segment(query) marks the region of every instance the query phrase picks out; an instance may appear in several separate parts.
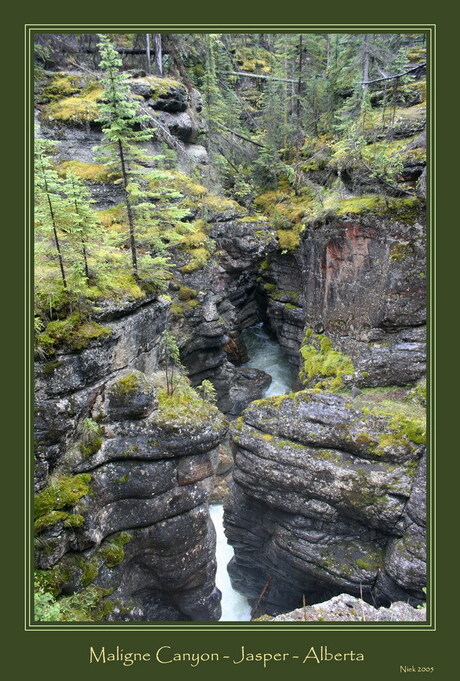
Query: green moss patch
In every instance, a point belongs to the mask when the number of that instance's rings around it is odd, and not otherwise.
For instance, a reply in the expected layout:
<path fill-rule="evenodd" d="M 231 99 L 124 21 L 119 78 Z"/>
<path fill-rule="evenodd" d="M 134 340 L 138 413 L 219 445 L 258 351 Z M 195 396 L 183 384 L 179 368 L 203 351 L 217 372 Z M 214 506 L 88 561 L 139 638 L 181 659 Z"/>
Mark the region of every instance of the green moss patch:
<path fill-rule="evenodd" d="M 305 386 L 314 383 L 312 387 L 317 388 L 331 390 L 337 390 L 343 387 L 343 376 L 353 374 L 355 370 L 354 366 L 350 358 L 344 354 L 334 349 L 330 340 L 327 336 L 313 333 L 310 328 L 305 335 L 303 343 L 300 349 L 300 354 L 304 361 L 299 376 Z"/>
<path fill-rule="evenodd" d="M 106 566 L 110 568 L 114 567 L 122 562 L 124 558 L 124 546 L 131 540 L 132 536 L 126 532 L 122 532 L 105 541 L 99 550 L 99 552 Z"/>
<path fill-rule="evenodd" d="M 59 478 L 52 484 L 35 496 L 34 503 L 35 531 L 39 533 L 60 521 L 64 521 L 64 524 L 68 527 L 78 527 L 82 525 L 84 521 L 83 517 L 79 514 L 72 514 L 71 510 L 82 497 L 86 496 L 89 492 L 89 483 L 92 477 L 88 474 L 80 474 L 72 477 L 63 477 Z"/>
<path fill-rule="evenodd" d="M 295 226 L 291 229 L 287 230 L 277 230 L 276 232 L 278 239 L 279 244 L 279 248 L 283 251 L 293 251 L 299 246 L 300 242 L 300 235 L 303 228 Z"/>
<path fill-rule="evenodd" d="M 71 351 L 78 351 L 83 349 L 89 345 L 93 340 L 101 340 L 108 337 L 111 333 L 110 329 L 101 325 L 94 321 L 85 319 L 77 313 L 66 319 L 62 320 L 57 320 L 49 322 L 44 331 L 37 335 L 36 342 L 45 354 L 49 356 L 54 354 L 57 348 L 64 346 Z"/>
<path fill-rule="evenodd" d="M 202 202 L 203 206 L 214 212 L 222 212 L 230 210 L 235 212 L 238 214 L 243 214 L 247 211 L 243 207 L 234 200 L 209 194 L 204 197 Z"/>
<path fill-rule="evenodd" d="M 384 417 L 388 422 L 388 431 L 380 436 L 375 454 L 382 453 L 389 448 L 407 445 L 408 441 L 420 445 L 426 443 L 426 414 L 423 405 L 416 399 L 411 389 L 389 387 L 385 388 L 374 388 L 364 389 L 354 401 L 355 405 L 359 407 L 365 412 Z"/>
<path fill-rule="evenodd" d="M 48 78 L 48 84 L 44 87 L 43 96 L 48 99 L 53 100 L 71 96 L 81 91 L 82 87 L 82 76 L 79 74 L 63 73 L 47 74 Z"/>
<path fill-rule="evenodd" d="M 119 379 L 111 388 L 111 392 L 116 395 L 125 396 L 130 394 L 140 389 L 139 377 L 135 374 L 130 374 Z"/>
<path fill-rule="evenodd" d="M 205 266 L 211 256 L 211 254 L 208 249 L 204 247 L 199 247 L 201 248 L 196 248 L 191 251 L 192 257 L 190 261 L 185 265 L 180 268 L 181 272 L 186 274 L 191 273 Z"/>
<path fill-rule="evenodd" d="M 179 300 L 184 301 L 189 301 L 194 298 L 198 295 L 198 293 L 195 289 L 184 286 L 181 286 L 178 293 Z"/>
<path fill-rule="evenodd" d="M 173 394 L 169 395 L 164 387 L 158 391 L 158 410 L 156 414 L 156 418 L 160 424 L 166 427 L 179 428 L 184 426 L 195 428 L 218 418 L 222 418 L 222 415 L 216 407 L 200 397 L 196 391 L 189 385 L 185 377 L 179 376 L 177 379 Z"/>
<path fill-rule="evenodd" d="M 156 76 L 154 75 L 150 75 L 130 80 L 128 83 L 139 83 L 148 85 L 151 89 L 151 96 L 154 97 L 166 96 L 172 90 L 182 90 L 185 94 L 186 92 L 185 86 L 180 82 L 170 78 Z"/>
<path fill-rule="evenodd" d="M 72 96 L 62 98 L 52 102 L 44 107 L 42 111 L 42 116 L 48 119 L 77 125 L 83 123 L 95 121 L 99 115 L 97 103 L 103 96 L 103 88 L 97 83 L 93 83 L 85 88 L 80 92 Z"/>
<path fill-rule="evenodd" d="M 235 59 L 238 69 L 246 72 L 269 73 L 271 70 L 270 61 L 271 63 L 271 54 L 264 48 L 257 46 L 245 46 L 243 47 L 238 47 L 235 54 Z"/>
<path fill-rule="evenodd" d="M 105 165 L 96 163 L 87 163 L 75 160 L 68 161 L 65 161 L 59 164 L 56 169 L 58 173 L 63 176 L 67 176 L 67 174 L 72 173 L 81 180 L 96 182 L 112 182 L 117 179 L 117 176 L 109 172 L 108 171 Z"/>
<path fill-rule="evenodd" d="M 383 216 L 387 216 L 403 222 L 408 222 L 412 221 L 418 216 L 421 204 L 420 200 L 416 198 L 397 198 L 380 195 L 362 195 L 362 196 L 351 198 L 341 200 L 336 210 L 337 215 L 341 216 L 348 214 L 353 215 L 365 213 L 371 213 Z"/>

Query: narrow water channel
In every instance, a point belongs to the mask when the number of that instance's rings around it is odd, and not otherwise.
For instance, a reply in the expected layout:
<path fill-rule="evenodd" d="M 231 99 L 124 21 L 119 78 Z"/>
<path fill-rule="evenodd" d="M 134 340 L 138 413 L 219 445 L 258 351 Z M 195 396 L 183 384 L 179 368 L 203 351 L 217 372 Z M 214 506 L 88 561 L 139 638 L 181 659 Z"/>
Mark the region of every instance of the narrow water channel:
<path fill-rule="evenodd" d="M 244 365 L 262 370 L 272 376 L 272 382 L 265 392 L 264 397 L 284 394 L 291 390 L 296 377 L 295 369 L 288 361 L 277 342 L 270 338 L 264 330 L 261 323 L 244 331 L 242 336 L 247 348 L 250 360 Z M 222 593 L 222 612 L 221 621 L 249 621 L 251 617 L 251 608 L 245 597 L 233 589 L 227 571 L 227 566 L 233 556 L 233 549 L 227 542 L 223 527 L 223 505 L 212 505 L 210 509 L 210 514 L 216 530 L 216 553 L 217 565 L 216 584 Z"/>
<path fill-rule="evenodd" d="M 233 549 L 227 542 L 223 526 L 223 505 L 212 505 L 210 508 L 210 514 L 216 530 L 216 555 L 217 563 L 216 584 L 222 594 L 221 607 L 222 605 L 222 615 L 220 621 L 249 621 L 251 618 L 251 608 L 246 598 L 241 594 L 233 589 L 227 570 L 227 566 L 233 556 Z"/>
<path fill-rule="evenodd" d="M 272 382 L 265 392 L 263 397 L 268 397 L 276 395 L 281 395 L 291 391 L 296 377 L 296 369 L 288 360 L 277 341 L 274 340 L 264 331 L 262 323 L 244 330 L 242 336 L 247 348 L 250 359 L 244 366 L 254 367 L 261 370 L 272 376 Z"/>

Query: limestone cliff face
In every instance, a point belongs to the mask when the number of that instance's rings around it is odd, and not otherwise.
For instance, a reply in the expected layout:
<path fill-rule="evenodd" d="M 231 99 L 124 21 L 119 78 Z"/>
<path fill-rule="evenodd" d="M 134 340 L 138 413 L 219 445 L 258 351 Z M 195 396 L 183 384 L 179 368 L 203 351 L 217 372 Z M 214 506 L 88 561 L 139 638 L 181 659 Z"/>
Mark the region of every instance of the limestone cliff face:
<path fill-rule="evenodd" d="M 233 430 L 235 453 L 234 485 L 225 513 L 226 534 L 236 554 L 229 568 L 234 583 L 255 603 L 266 586 L 261 612 L 278 613 L 300 605 L 304 595 L 308 604 L 322 601 L 344 591 L 383 604 L 396 600 L 407 600 L 415 604 L 423 600 L 422 588 L 425 583 L 424 448 L 417 423 L 377 410 L 360 409 L 348 398 L 331 393 L 306 390 L 289 396 L 259 401 L 247 408 Z"/>
<path fill-rule="evenodd" d="M 77 428 L 82 419 L 88 416 L 95 401 L 105 383 L 119 371 L 129 368 L 150 373 L 159 367 L 159 347 L 161 331 L 165 328 L 167 313 L 166 302 L 149 297 L 146 301 L 117 306 L 109 304 L 106 309 L 99 312 L 97 329 L 104 332 L 93 338 L 82 338 L 82 349 L 75 349 L 75 339 L 69 338 L 69 344 L 61 344 L 55 355 L 36 362 L 35 391 L 36 489 L 43 487 L 46 479 L 54 470 L 70 442 L 77 437 Z"/>
<path fill-rule="evenodd" d="M 280 343 L 295 363 L 299 362 L 299 349 L 306 329 L 331 338 L 334 348 L 350 357 L 356 369 L 352 381 L 356 386 L 403 385 L 414 382 L 424 375 L 426 362 L 426 250 L 424 203 L 416 199 L 394 199 L 387 197 L 378 201 L 365 198 L 362 206 L 359 198 L 344 200 L 340 210 L 308 223 L 300 238 L 300 246 L 291 252 L 271 254 L 264 273 L 264 287 L 268 300 L 268 317 Z"/>
<path fill-rule="evenodd" d="M 423 205 L 412 200 L 413 205 L 383 208 L 383 215 L 370 212 L 361 216 L 346 214 L 325 221 L 306 230 L 300 247 L 303 271 L 307 274 L 304 285 L 304 307 L 306 327 L 317 329 L 331 338 L 335 347 L 351 357 L 356 368 L 355 383 L 360 386 L 391 385 L 404 385 L 415 381 L 424 375 L 426 362 L 425 335 L 426 311 L 426 261 Z"/>
<path fill-rule="evenodd" d="M 36 563 L 38 568 L 46 569 L 55 589 L 64 594 L 90 587 L 101 589 L 110 619 L 149 620 L 215 620 L 220 618 L 220 594 L 215 586 L 215 532 L 209 517 L 207 502 L 213 487 L 213 478 L 218 458 L 217 448 L 226 433 L 226 421 L 216 408 L 190 393 L 169 397 L 157 389 L 150 378 L 138 371 L 124 370 L 101 386 L 89 415 L 93 428 L 92 436 L 70 445 L 60 459 L 48 484 L 37 497 Z"/>

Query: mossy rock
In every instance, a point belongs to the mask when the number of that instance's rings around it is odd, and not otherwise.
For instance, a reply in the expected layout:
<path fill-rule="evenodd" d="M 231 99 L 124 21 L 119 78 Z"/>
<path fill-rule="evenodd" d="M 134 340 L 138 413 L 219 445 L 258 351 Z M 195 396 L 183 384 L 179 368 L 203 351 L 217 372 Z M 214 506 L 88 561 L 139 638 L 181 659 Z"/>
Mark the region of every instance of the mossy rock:
<path fill-rule="evenodd" d="M 99 115 L 98 107 L 98 103 L 103 97 L 103 90 L 100 84 L 96 82 L 89 85 L 78 93 L 71 96 L 58 99 L 43 107 L 41 114 L 42 118 L 48 121 L 55 121 L 77 126 L 91 122 L 95 122 Z"/>
<path fill-rule="evenodd" d="M 156 76 L 154 75 L 148 75 L 143 77 L 127 80 L 126 83 L 130 88 L 134 96 L 152 100 L 149 105 L 156 109 L 174 112 L 183 111 L 187 108 L 188 99 L 187 90 L 183 83 L 170 78 Z"/>
<path fill-rule="evenodd" d="M 127 532 L 122 532 L 111 537 L 103 543 L 99 550 L 99 552 L 106 566 L 110 568 L 114 567 L 121 563 L 124 559 L 124 546 L 131 540 L 132 536 Z"/>
<path fill-rule="evenodd" d="M 70 173 L 72 173 L 80 179 L 85 181 L 106 183 L 115 181 L 119 176 L 113 173 L 110 173 L 105 165 L 96 163 L 88 163 L 76 160 L 62 161 L 56 168 L 58 174 L 65 177 Z"/>
<path fill-rule="evenodd" d="M 105 416 L 107 420 L 118 421 L 144 418 L 154 410 L 158 406 L 155 387 L 143 373 L 136 370 L 130 371 L 127 370 L 115 380 L 109 383 L 106 388 L 106 398 L 104 406 Z"/>
<path fill-rule="evenodd" d="M 384 217 L 388 217 L 403 222 L 413 222 L 419 215 L 422 203 L 418 198 L 397 198 L 379 195 L 363 195 L 361 196 L 345 199 L 340 202 L 336 210 L 337 215 L 341 216 L 346 215 L 356 215 L 370 213 Z"/>
<path fill-rule="evenodd" d="M 293 251 L 297 249 L 300 243 L 300 237 L 301 229 L 292 229 L 288 230 L 277 230 L 276 234 L 277 234 L 279 245 L 280 250 L 283 252 Z"/>
<path fill-rule="evenodd" d="M 158 411 L 156 415 L 157 423 L 167 430 L 177 430 L 185 427 L 194 430 L 213 423 L 213 428 L 220 429 L 226 422 L 220 411 L 208 401 L 201 398 L 198 394 L 188 383 L 188 379 L 182 376 L 178 376 L 173 392 L 169 394 L 165 388 L 158 391 Z"/>
<path fill-rule="evenodd" d="M 71 351 L 80 351 L 87 347 L 92 341 L 105 339 L 111 334 L 111 330 L 103 326 L 92 320 L 86 319 L 77 313 L 63 320 L 57 320 L 49 322 L 44 331 L 36 336 L 36 346 L 41 348 L 43 354 L 50 356 L 54 355 L 57 349 L 61 347 L 65 347 Z"/>
<path fill-rule="evenodd" d="M 180 271 L 185 274 L 190 273 L 202 268 L 206 265 L 210 258 L 211 254 L 207 248 L 203 247 L 199 247 L 192 250 L 190 252 L 192 256 L 191 260 L 185 265 L 180 268 Z"/>
<path fill-rule="evenodd" d="M 184 286 L 180 286 L 178 293 L 179 300 L 184 301 L 190 301 L 190 300 L 195 298 L 199 294 L 198 293 L 195 289 Z"/>
<path fill-rule="evenodd" d="M 66 519 L 61 515 L 57 514 L 58 511 L 64 511 L 67 513 L 78 503 L 80 499 L 88 494 L 90 489 L 89 484 L 92 477 L 88 474 L 81 474 L 71 477 L 65 476 L 58 478 L 42 491 L 35 496 L 34 503 L 34 518 L 39 519 L 48 516 L 48 520 L 42 520 L 40 526 L 49 526 L 60 520 Z M 54 515 L 49 517 L 52 512 Z"/>
<path fill-rule="evenodd" d="M 334 391 L 344 387 L 344 376 L 353 375 L 355 371 L 351 358 L 344 354 L 334 349 L 331 341 L 327 336 L 314 333 L 311 329 L 307 329 L 300 351 L 303 362 L 300 372 L 299 377 L 305 386 Z"/>

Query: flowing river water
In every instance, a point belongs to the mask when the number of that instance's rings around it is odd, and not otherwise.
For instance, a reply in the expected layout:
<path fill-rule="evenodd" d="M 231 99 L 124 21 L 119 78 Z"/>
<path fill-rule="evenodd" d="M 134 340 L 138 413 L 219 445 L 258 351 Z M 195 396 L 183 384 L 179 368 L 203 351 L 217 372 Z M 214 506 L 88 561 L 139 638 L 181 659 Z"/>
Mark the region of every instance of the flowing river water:
<path fill-rule="evenodd" d="M 272 382 L 265 392 L 264 397 L 284 394 L 290 391 L 296 377 L 296 370 L 288 361 L 277 342 L 271 339 L 260 324 L 243 331 L 242 336 L 247 348 L 250 359 L 245 365 L 262 370 L 272 376 Z M 217 566 L 216 583 L 222 594 L 222 614 L 221 621 L 249 621 L 251 617 L 251 608 L 246 598 L 241 594 L 233 589 L 227 571 L 227 566 L 233 556 L 233 549 L 227 542 L 223 527 L 223 505 L 211 505 L 210 514 L 216 530 L 216 552 Z"/>

